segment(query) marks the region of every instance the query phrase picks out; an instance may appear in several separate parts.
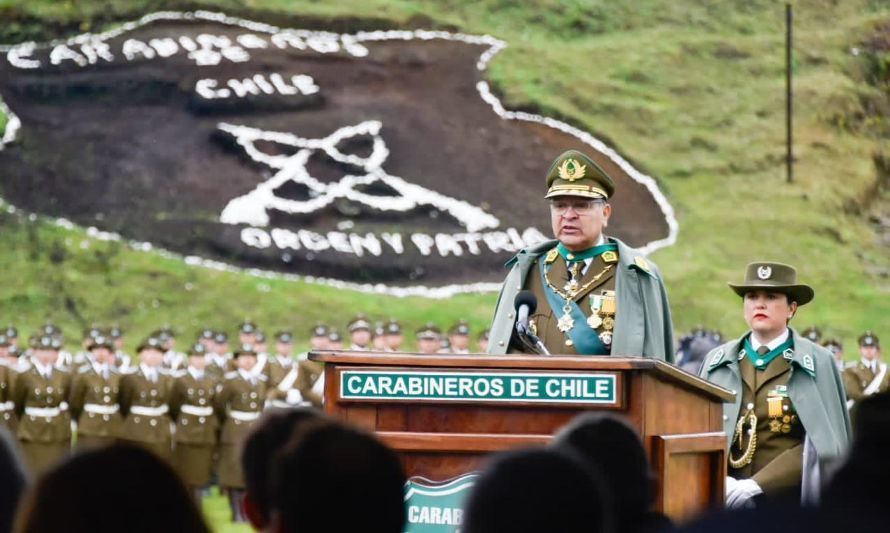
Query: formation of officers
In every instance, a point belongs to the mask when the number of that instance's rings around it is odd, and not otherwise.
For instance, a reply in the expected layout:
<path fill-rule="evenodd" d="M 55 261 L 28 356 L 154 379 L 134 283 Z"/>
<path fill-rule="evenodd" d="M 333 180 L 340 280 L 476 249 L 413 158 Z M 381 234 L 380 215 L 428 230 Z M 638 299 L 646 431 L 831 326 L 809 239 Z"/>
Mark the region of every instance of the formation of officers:
<path fill-rule="evenodd" d="M 14 326 L 0 331 L 0 422 L 17 436 L 29 472 L 37 476 L 75 449 L 85 449 L 123 440 L 143 446 L 173 463 L 198 499 L 206 487 L 215 481 L 228 495 L 234 520 L 243 520 L 239 501 L 245 488 L 239 460 L 239 445 L 264 409 L 309 405 L 321 407 L 323 391 L 322 365 L 306 359 L 307 353 L 294 354 L 294 335 L 288 331 L 278 331 L 270 344 L 264 332 L 249 320 L 241 324 L 232 349 L 227 333 L 206 328 L 185 352 L 177 351 L 175 335 L 170 328 L 159 329 L 139 344 L 134 357 L 124 352 L 121 328 L 89 328 L 84 334 L 81 352 L 66 351 L 61 329 L 49 323 L 23 344 Z M 337 349 L 399 351 L 405 339 L 398 321 L 374 324 L 360 314 L 348 324 L 348 346 L 338 332 L 322 324 L 313 327 L 308 337 L 311 350 Z M 423 353 L 468 353 L 470 342 L 470 326 L 463 320 L 449 329 L 447 337 L 432 323 L 416 331 L 417 343 Z M 478 338 L 485 350 L 485 333 Z"/>

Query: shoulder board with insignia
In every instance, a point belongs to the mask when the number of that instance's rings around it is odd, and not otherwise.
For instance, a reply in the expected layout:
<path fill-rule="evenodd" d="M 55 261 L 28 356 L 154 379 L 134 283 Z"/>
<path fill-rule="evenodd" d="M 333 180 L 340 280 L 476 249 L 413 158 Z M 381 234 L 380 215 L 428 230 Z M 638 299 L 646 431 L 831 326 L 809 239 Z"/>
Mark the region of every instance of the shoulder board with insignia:
<path fill-rule="evenodd" d="M 92 369 L 91 365 L 83 365 L 78 368 L 78 374 L 84 374 L 89 373 Z"/>
<path fill-rule="evenodd" d="M 857 367 L 859 363 L 854 361 L 849 361 L 844 364 L 844 368 L 847 369 L 855 368 Z"/>
<path fill-rule="evenodd" d="M 32 364 L 27 361 L 20 361 L 20 363 L 16 366 L 15 371 L 19 373 L 23 373 L 26 372 L 32 368 Z"/>
<path fill-rule="evenodd" d="M 117 369 L 118 372 L 123 375 L 132 375 L 138 372 L 138 368 L 134 367 L 129 367 L 131 368 L 121 369 Z"/>
<path fill-rule="evenodd" d="M 173 377 L 178 379 L 183 377 L 187 374 L 187 370 L 180 370 L 176 371 L 171 371 L 170 374 Z"/>
<path fill-rule="evenodd" d="M 229 371 L 231 372 L 226 372 L 224 375 L 225 379 L 233 379 L 239 376 L 237 371 Z"/>
<path fill-rule="evenodd" d="M 559 253 L 558 249 L 554 247 L 547 253 L 545 259 L 545 263 L 549 264 L 554 262 L 559 257 Z"/>
<path fill-rule="evenodd" d="M 264 382 L 268 380 L 268 376 L 265 374 L 260 374 L 256 376 L 259 381 L 263 381 Z"/>
<path fill-rule="evenodd" d="M 653 270 L 651 265 L 648 260 L 641 256 L 634 256 L 634 266 L 646 273 L 652 276 L 654 276 Z"/>

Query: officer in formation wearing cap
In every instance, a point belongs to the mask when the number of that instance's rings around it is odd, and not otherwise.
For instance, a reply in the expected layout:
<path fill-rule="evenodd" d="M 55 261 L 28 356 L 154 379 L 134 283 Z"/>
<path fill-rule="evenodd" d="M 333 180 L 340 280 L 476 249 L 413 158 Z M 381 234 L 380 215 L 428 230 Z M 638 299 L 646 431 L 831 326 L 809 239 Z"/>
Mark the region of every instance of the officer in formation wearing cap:
<path fill-rule="evenodd" d="M 224 378 L 225 374 L 233 369 L 231 361 L 231 354 L 229 353 L 228 336 L 225 332 L 216 332 L 213 337 L 209 354 L 206 356 L 208 360 L 205 370 L 213 380 L 220 381 Z"/>
<path fill-rule="evenodd" d="M 359 314 L 350 321 L 347 326 L 347 330 L 350 336 L 351 344 L 349 349 L 355 351 L 367 351 L 370 347 L 372 334 L 370 321 L 364 315 Z"/>
<path fill-rule="evenodd" d="M 192 491 L 196 501 L 200 502 L 202 489 L 210 483 L 214 465 L 213 460 L 220 420 L 214 411 L 217 383 L 205 370 L 207 349 L 204 344 L 196 343 L 189 350 L 187 368 L 177 378 L 173 386 L 170 402 L 175 421 L 175 443 L 173 461 L 175 467 L 186 484 Z"/>
<path fill-rule="evenodd" d="M 754 262 L 747 266 L 745 282 L 729 285 L 743 300 L 743 313 L 750 330 L 741 337 L 720 346 L 707 354 L 700 376 L 734 392 L 735 400 L 724 406 L 724 429 L 728 439 L 727 506 L 744 507 L 761 499 L 769 501 L 815 501 L 818 495 L 820 474 L 826 463 L 842 455 L 849 443 L 850 426 L 841 379 L 830 352 L 801 336 L 788 326 L 800 307 L 813 300 L 814 290 L 807 285 L 798 283 L 795 268 L 780 263 Z"/>
<path fill-rule="evenodd" d="M 90 339 L 88 362 L 80 367 L 72 379 L 70 402 L 71 415 L 77 422 L 77 448 L 86 449 L 111 444 L 121 436 L 122 418 L 119 408 L 119 398 L 122 376 L 115 367 L 114 348 L 113 341 L 100 333 Z"/>
<path fill-rule="evenodd" d="M 385 325 L 385 343 L 384 351 L 389 352 L 397 352 L 401 351 L 404 340 L 404 337 L 401 324 L 395 319 L 390 319 Z"/>
<path fill-rule="evenodd" d="M 841 341 L 835 338 L 829 338 L 822 341 L 822 346 L 832 353 L 839 372 L 843 373 L 845 366 L 843 349 L 843 345 Z"/>
<path fill-rule="evenodd" d="M 890 376 L 886 363 L 880 361 L 880 342 L 877 336 L 870 331 L 866 331 L 858 338 L 860 361 L 848 362 L 843 372 L 843 380 L 846 390 L 848 399 L 847 404 L 850 408 L 867 396 L 887 391 L 890 387 Z"/>
<path fill-rule="evenodd" d="M 15 414 L 15 407 L 12 397 L 12 392 L 16 378 L 21 371 L 17 347 L 13 345 L 10 338 L 6 335 L 6 331 L 0 331 L 0 426 L 5 426 L 14 435 L 17 424 L 17 418 Z"/>
<path fill-rule="evenodd" d="M 478 344 L 480 353 L 487 353 L 489 350 L 489 336 L 490 330 L 486 327 L 479 335 L 478 340 Z"/>
<path fill-rule="evenodd" d="M 233 520 L 240 522 L 246 521 L 240 508 L 245 486 L 240 460 L 240 446 L 251 427 L 261 415 L 267 394 L 266 375 L 253 372 L 258 357 L 251 344 L 243 344 L 233 353 L 237 370 L 227 373 L 221 389 L 216 399 L 216 409 L 222 420 L 222 430 L 220 439 L 219 482 L 221 488 L 228 494 Z"/>
<path fill-rule="evenodd" d="M 165 352 L 164 345 L 158 337 L 150 337 L 137 348 L 140 364 L 135 372 L 124 376 L 121 380 L 120 393 L 120 401 L 121 411 L 125 417 L 121 432 L 121 438 L 149 449 L 164 460 L 171 461 L 171 423 L 169 403 L 174 378 L 161 370 Z"/>
<path fill-rule="evenodd" d="M 46 470 L 69 453 L 71 437 L 71 420 L 67 402 L 71 382 L 70 373 L 57 367 L 61 342 L 49 335 L 44 335 L 37 340 L 33 347 L 30 367 L 16 377 L 12 397 L 18 421 L 17 434 L 27 467 L 32 474 L 38 475 Z"/>
<path fill-rule="evenodd" d="M 469 354 L 470 332 L 470 326 L 466 320 L 461 320 L 449 328 L 448 335 L 450 347 L 450 352 L 454 354 Z"/>
<path fill-rule="evenodd" d="M 375 323 L 373 328 L 371 344 L 374 351 L 379 352 L 386 352 L 386 328 L 384 322 L 380 321 Z"/>
<path fill-rule="evenodd" d="M 613 210 L 608 201 L 615 191 L 613 181 L 599 165 L 581 152 L 570 150 L 559 156 L 548 170 L 546 199 L 550 202 L 551 222 L 555 240 L 521 250 L 508 264 L 511 269 L 503 285 L 491 327 L 489 352 L 495 354 L 511 352 L 537 353 L 536 336 L 550 353 L 593 355 L 637 355 L 672 361 L 674 353 L 671 314 L 661 274 L 655 264 L 619 240 L 604 234 Z M 537 309 L 527 326 L 520 324 L 521 333 L 517 332 L 517 314 L 513 302 L 522 288 L 530 291 L 537 297 Z"/>
<path fill-rule="evenodd" d="M 268 360 L 267 367 L 268 387 L 276 387 L 293 367 L 294 363 L 293 351 L 294 347 L 294 335 L 289 331 L 278 331 L 275 336 L 275 355 Z"/>
<path fill-rule="evenodd" d="M 441 342 L 442 332 L 435 324 L 430 322 L 417 330 L 416 335 L 419 353 L 424 354 L 438 354 L 441 347 Z"/>

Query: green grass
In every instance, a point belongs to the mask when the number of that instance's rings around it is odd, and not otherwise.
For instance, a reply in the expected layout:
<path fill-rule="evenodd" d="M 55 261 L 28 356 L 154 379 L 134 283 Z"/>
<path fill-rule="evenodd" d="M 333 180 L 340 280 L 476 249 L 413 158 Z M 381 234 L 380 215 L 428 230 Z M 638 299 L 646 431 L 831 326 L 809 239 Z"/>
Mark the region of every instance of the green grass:
<path fill-rule="evenodd" d="M 272 20 L 286 12 L 323 19 L 340 16 L 378 18 L 394 26 L 455 28 L 472 33 L 490 33 L 511 45 L 493 61 L 489 75 L 508 106 L 538 109 L 608 138 L 611 144 L 659 181 L 677 212 L 681 227 L 678 245 L 653 254 L 666 276 L 678 332 L 701 323 L 735 335 L 744 329 L 739 302 L 724 283 L 741 277 L 747 261 L 764 257 L 796 264 L 804 281 L 814 284 L 818 298 L 794 320 L 799 327 L 815 324 L 851 344 L 862 329 L 884 327 L 890 312 L 890 280 L 868 272 L 890 269 L 890 253 L 879 245 L 864 216 L 878 197 L 880 177 L 873 161 L 878 154 L 888 158 L 886 118 L 867 111 L 890 96 L 865 82 L 865 59 L 851 54 L 890 13 L 886 4 L 872 0 L 814 1 L 797 4 L 795 25 L 796 183 L 784 183 L 783 4 L 775 1 L 645 0 L 634 2 L 535 0 L 432 1 L 352 0 L 331 3 L 306 0 L 228 0 L 196 4 Z M 84 233 L 6 217 L 0 235 L 0 317 L 33 327 L 48 316 L 77 331 L 86 320 L 117 321 L 132 331 L 131 342 L 156 325 L 169 322 L 190 333 L 204 325 L 229 326 L 249 315 L 269 329 L 287 325 L 304 332 L 316 319 L 343 324 L 358 309 L 380 318 L 392 315 L 404 319 L 409 330 L 430 319 L 445 324 L 464 316 L 479 330 L 490 317 L 495 295 L 458 296 L 446 302 L 373 296 L 306 284 L 266 280 L 187 267 L 178 262 L 87 238 Z M 18 25 L 0 30 L 8 38 L 58 30 L 90 29 L 178 2 L 0 0 L 0 12 Z"/>
<path fill-rule="evenodd" d="M 248 524 L 239 524 L 231 522 L 231 515 L 227 498 L 219 492 L 218 487 L 213 487 L 209 496 L 205 497 L 203 501 L 203 511 L 206 519 L 215 533 L 248 533 L 254 530 Z"/>

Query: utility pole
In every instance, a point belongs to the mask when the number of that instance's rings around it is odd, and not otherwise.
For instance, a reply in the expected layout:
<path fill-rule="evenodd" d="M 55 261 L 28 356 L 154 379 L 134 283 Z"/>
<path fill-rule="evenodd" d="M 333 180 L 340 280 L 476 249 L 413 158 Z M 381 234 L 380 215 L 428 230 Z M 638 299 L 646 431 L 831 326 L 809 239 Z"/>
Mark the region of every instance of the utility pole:
<path fill-rule="evenodd" d="M 787 183 L 793 183 L 793 103 L 792 80 L 792 38 L 793 16 L 793 9 L 791 3 L 786 3 L 786 8 L 785 12 L 786 16 L 786 73 L 786 147 L 787 151 L 786 156 L 787 178 Z"/>

